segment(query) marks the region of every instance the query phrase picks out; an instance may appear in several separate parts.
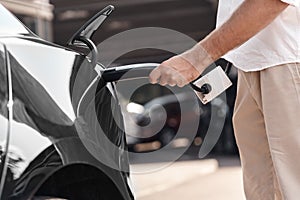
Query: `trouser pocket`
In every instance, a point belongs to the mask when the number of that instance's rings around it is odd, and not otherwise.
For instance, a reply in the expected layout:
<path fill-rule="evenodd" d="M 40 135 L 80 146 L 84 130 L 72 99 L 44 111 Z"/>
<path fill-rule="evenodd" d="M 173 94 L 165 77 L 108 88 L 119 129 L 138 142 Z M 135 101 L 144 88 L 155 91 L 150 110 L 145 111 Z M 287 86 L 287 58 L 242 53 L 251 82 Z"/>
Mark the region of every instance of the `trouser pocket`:
<path fill-rule="evenodd" d="M 289 67 L 292 74 L 293 78 L 295 82 L 296 83 L 300 84 L 300 63 L 292 63 L 294 64 L 290 64 Z"/>

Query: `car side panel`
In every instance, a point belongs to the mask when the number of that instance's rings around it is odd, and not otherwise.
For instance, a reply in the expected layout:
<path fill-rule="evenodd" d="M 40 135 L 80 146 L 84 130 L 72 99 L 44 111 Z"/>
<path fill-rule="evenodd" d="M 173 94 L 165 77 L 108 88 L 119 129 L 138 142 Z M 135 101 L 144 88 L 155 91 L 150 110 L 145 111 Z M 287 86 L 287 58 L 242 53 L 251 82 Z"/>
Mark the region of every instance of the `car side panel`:
<path fill-rule="evenodd" d="M 9 52 L 10 61 L 12 70 L 14 119 L 11 137 L 10 149 L 17 160 L 9 166 L 12 173 L 10 182 L 12 187 L 9 193 L 12 199 L 22 199 L 26 193 L 28 198 L 47 178 L 49 174 L 54 173 L 59 166 L 83 163 L 96 167 L 112 179 L 123 195 L 125 199 L 131 199 L 126 180 L 127 174 L 118 169 L 128 169 L 128 161 L 123 154 L 125 146 L 124 132 L 115 121 L 115 117 L 123 123 L 120 109 L 118 107 L 118 101 L 107 87 L 106 83 L 96 81 L 97 94 L 102 98 L 96 98 L 97 111 L 93 120 L 87 112 L 82 116 L 78 116 L 76 112 L 78 104 L 86 89 L 97 74 L 89 64 L 86 57 L 75 52 L 46 42 L 36 38 L 26 37 L 2 37 L 0 42 L 5 43 Z M 116 148 L 112 150 L 99 137 L 95 150 L 97 154 L 103 155 L 118 167 L 113 169 L 91 153 L 91 149 L 82 140 L 80 131 L 85 130 L 84 135 L 97 136 L 97 130 L 90 126 L 99 123 L 105 131 L 105 135 Z M 51 147 L 56 156 L 46 154 L 41 160 L 41 155 Z M 112 103 L 114 108 L 100 106 L 105 102 Z M 34 188 L 32 184 L 32 180 L 37 181 Z M 40 169 L 40 173 L 36 174 Z"/>

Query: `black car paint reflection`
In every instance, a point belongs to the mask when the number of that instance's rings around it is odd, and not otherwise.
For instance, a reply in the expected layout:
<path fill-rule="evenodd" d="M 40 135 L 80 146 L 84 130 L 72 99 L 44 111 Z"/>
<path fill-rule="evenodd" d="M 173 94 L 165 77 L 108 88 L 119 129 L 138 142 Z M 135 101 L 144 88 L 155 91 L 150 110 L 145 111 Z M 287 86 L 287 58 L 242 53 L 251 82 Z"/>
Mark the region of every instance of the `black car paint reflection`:
<path fill-rule="evenodd" d="M 91 102 L 87 100 L 79 104 L 88 86 L 97 75 L 85 56 L 71 50 L 60 47 L 42 40 L 30 33 L 25 33 L 23 29 L 21 34 L 16 32 L 1 34 L 0 43 L 5 45 L 8 49 L 12 76 L 13 100 L 13 118 L 9 156 L 8 171 L 6 175 L 4 189 L 1 193 L 3 199 L 30 199 L 36 196 L 51 196 L 72 199 L 133 199 L 132 195 L 127 183 L 129 165 L 125 151 L 125 134 L 122 127 L 122 117 L 118 102 L 113 93 L 113 86 L 104 82 L 100 79 L 94 85 L 96 93 L 90 94 L 86 93 L 94 98 L 95 105 L 91 106 Z M 80 137 L 78 131 L 84 131 L 88 142 L 93 142 L 94 150 L 121 170 L 114 169 L 102 163 L 92 155 Z M 117 148 L 113 150 L 109 148 L 97 134 L 98 130 L 96 124 L 100 124 L 106 136 Z M 5 79 L 5 66 L 0 66 L 1 85 L 7 83 Z M 8 92 L 1 88 L 1 107 L 5 107 L 7 103 L 4 99 Z M 1 16 L 2 20 L 14 17 L 7 14 L 4 8 L 0 5 L 0 13 L 5 12 L 6 16 Z M 0 110 L 4 123 L 7 116 L 4 109 Z M 95 112 L 97 117 L 91 119 L 90 112 Z M 3 65 L 5 56 L 1 56 L 0 64 Z M 7 152 L 1 152 L 3 156 Z M 6 164 L 2 160 L 1 165 Z"/>

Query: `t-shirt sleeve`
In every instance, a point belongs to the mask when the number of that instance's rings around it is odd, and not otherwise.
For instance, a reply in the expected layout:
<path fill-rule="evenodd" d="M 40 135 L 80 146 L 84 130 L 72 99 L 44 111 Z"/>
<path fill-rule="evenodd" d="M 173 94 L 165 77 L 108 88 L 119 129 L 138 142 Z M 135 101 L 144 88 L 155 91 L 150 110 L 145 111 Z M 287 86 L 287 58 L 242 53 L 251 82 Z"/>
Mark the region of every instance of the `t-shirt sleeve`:
<path fill-rule="evenodd" d="M 299 8 L 300 6 L 300 0 L 280 0 L 283 2 L 287 3 L 291 5 Z"/>

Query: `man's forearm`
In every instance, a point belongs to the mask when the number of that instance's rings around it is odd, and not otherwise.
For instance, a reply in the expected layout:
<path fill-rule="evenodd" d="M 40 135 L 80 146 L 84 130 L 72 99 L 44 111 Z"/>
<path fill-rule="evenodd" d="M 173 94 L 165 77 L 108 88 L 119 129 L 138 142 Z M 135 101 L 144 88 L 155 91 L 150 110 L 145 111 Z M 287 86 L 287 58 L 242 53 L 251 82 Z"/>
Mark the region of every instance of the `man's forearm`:
<path fill-rule="evenodd" d="M 151 83 L 159 83 L 162 85 L 170 84 L 171 86 L 176 85 L 181 87 L 196 79 L 205 69 L 206 67 L 229 51 L 241 45 L 260 31 L 273 21 L 288 5 L 279 0 L 245 0 L 227 21 L 220 27 L 215 30 L 191 49 L 177 56 L 175 56 L 165 61 L 150 73 L 149 78 Z"/>
<path fill-rule="evenodd" d="M 198 55 L 199 60 L 193 62 L 199 62 L 201 63 L 199 67 L 205 67 L 210 64 L 208 60 L 216 60 L 225 54 L 229 51 L 241 45 L 260 31 L 273 21 L 273 20 L 289 5 L 279 0 L 246 0 L 242 4 L 233 14 L 227 22 L 226 22 L 220 27 L 215 30 L 204 39 L 197 44 L 194 49 L 197 51 L 206 51 L 206 55 L 205 56 L 209 55 L 210 59 L 205 58 Z M 197 52 L 193 52 L 194 55 Z M 199 53 L 203 55 L 203 53 L 199 52 Z"/>

